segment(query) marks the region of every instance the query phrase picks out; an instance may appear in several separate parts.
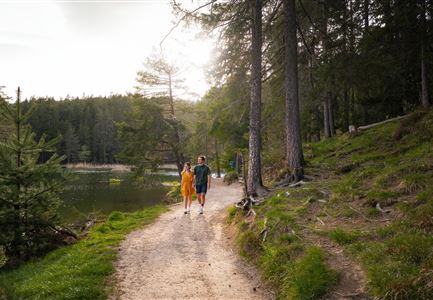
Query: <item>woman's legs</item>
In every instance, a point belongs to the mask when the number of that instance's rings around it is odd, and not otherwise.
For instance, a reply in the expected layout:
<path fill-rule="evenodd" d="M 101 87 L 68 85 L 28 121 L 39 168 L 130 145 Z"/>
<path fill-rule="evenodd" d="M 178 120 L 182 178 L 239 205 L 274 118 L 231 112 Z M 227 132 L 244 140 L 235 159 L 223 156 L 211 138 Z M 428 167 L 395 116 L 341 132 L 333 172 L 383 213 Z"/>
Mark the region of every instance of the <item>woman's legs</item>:
<path fill-rule="evenodd" d="M 192 202 L 192 195 L 189 195 L 188 198 L 188 210 L 190 210 Z"/>
<path fill-rule="evenodd" d="M 186 211 L 187 208 L 188 200 L 188 196 L 184 196 L 183 198 L 184 202 L 184 207 Z"/>

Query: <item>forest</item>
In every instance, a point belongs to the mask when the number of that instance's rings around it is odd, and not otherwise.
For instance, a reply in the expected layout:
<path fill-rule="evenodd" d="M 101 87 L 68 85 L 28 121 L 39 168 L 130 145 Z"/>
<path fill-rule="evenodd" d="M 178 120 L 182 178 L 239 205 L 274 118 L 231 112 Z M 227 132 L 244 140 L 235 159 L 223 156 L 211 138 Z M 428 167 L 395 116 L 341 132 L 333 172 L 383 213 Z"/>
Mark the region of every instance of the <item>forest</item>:
<path fill-rule="evenodd" d="M 28 155 L 30 165 L 56 168 L 65 163 L 129 164 L 138 175 L 167 163 L 175 163 L 180 176 L 185 162 L 194 162 L 197 155 L 206 155 L 213 172 L 226 174 L 226 178 L 242 179 L 244 194 L 235 207 L 229 208 L 229 222 L 239 229 L 237 240 L 241 253 L 258 266 L 268 281 L 273 282 L 281 299 L 319 299 L 333 286 L 339 294 L 346 292 L 344 285 L 348 282 L 359 289 L 353 299 L 368 299 L 367 294 L 376 299 L 429 299 L 433 297 L 431 260 L 433 256 L 432 223 L 432 147 L 433 31 L 433 3 L 426 0 L 266 0 L 225 1 L 211 0 L 192 8 L 181 1 L 171 1 L 171 7 L 178 20 L 173 27 L 199 25 L 204 33 L 217 39 L 212 65 L 206 71 L 211 87 L 199 101 L 193 101 L 185 95 L 180 66 L 166 58 L 163 38 L 160 50 L 146 58 L 143 67 L 138 66 L 135 91 L 125 95 L 60 99 L 48 98 L 32 98 L 14 103 L 3 94 L 0 139 L 8 145 L 3 155 L 5 169 L 0 174 L 13 188 L 0 190 L 0 199 L 6 199 L 0 208 L 15 218 L 22 226 L 3 238 L 7 241 L 6 253 L 24 261 L 37 254 L 39 246 L 31 236 L 26 218 L 18 221 L 19 209 L 28 210 L 27 202 L 34 198 L 51 199 L 54 212 L 58 184 L 65 179 L 50 173 L 49 189 L 19 197 L 21 179 L 29 180 L 28 186 L 36 186 L 42 169 L 33 171 L 39 176 L 24 176 L 33 170 L 22 168 L 20 154 Z M 34 217 L 51 225 L 59 225 L 54 213 L 47 217 L 39 209 Z M 363 270 L 355 274 L 356 280 L 336 276 L 337 272 L 351 274 L 361 264 Z M 26 132 L 33 142 L 19 139 L 21 131 Z M 11 206 L 7 197 L 14 196 L 19 203 Z M 7 153 L 19 153 L 16 159 L 9 159 Z M 329 257 L 335 258 L 335 266 L 329 267 Z M 21 130 L 21 120 L 30 126 Z M 27 253 L 22 249 L 31 244 Z M 34 147 L 35 154 L 26 147 Z"/>

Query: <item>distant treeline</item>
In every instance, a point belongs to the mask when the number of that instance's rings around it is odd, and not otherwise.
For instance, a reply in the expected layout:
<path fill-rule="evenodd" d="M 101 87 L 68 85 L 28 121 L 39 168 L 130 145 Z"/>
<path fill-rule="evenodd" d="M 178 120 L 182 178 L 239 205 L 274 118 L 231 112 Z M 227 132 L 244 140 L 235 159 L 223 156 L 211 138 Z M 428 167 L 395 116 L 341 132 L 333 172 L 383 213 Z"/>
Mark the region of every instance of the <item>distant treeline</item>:
<path fill-rule="evenodd" d="M 23 111 L 29 110 L 31 106 L 35 106 L 35 110 L 29 120 L 29 122 L 38 139 L 43 133 L 50 139 L 60 135 L 64 138 L 57 146 L 57 153 L 67 156 L 65 162 L 72 163 L 81 162 L 104 163 L 118 163 L 116 156 L 120 151 L 120 147 L 117 135 L 116 122 L 120 122 L 124 120 L 125 114 L 131 111 L 132 100 L 131 97 L 120 95 L 114 95 L 109 97 L 95 97 L 66 99 L 59 101 L 52 98 L 34 98 L 29 100 L 23 101 Z M 45 157 L 42 155 L 42 160 L 48 159 L 49 155 Z"/>

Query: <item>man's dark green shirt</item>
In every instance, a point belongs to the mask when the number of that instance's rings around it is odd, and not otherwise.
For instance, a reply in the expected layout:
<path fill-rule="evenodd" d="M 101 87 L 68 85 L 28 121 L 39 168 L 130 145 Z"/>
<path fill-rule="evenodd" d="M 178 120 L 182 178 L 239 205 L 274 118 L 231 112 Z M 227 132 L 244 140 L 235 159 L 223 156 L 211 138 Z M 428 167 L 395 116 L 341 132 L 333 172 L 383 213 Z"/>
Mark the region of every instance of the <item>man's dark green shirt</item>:
<path fill-rule="evenodd" d="M 204 185 L 208 183 L 208 176 L 212 175 L 211 174 L 211 171 L 209 167 L 207 165 L 203 164 L 204 165 L 196 165 L 193 170 L 193 172 L 195 176 L 195 185 Z"/>

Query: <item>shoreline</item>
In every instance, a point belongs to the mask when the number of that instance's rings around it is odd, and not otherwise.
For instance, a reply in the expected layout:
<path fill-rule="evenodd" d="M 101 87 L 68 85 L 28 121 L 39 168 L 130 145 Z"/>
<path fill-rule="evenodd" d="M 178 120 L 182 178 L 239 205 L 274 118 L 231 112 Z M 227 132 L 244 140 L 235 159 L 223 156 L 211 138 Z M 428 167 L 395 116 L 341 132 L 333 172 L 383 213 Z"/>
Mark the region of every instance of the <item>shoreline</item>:
<path fill-rule="evenodd" d="M 166 205 L 159 204 L 129 213 L 114 211 L 102 222 L 91 228 L 87 236 L 70 245 L 60 247 L 48 253 L 44 256 L 24 263 L 15 269 L 7 270 L 0 270 L 0 299 L 106 299 L 112 291 L 106 285 L 114 271 L 114 263 L 118 257 L 120 244 L 130 232 L 148 225 L 156 221 L 160 215 L 170 208 Z"/>

